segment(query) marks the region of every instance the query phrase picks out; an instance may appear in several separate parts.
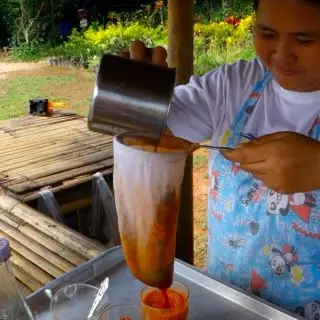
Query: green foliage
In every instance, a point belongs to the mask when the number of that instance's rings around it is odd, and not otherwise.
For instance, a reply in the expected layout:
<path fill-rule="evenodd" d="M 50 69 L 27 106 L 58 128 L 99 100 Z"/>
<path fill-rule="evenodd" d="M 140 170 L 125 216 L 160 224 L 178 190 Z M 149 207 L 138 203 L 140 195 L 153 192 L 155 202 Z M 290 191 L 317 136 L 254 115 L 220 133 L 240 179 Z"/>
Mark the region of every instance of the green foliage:
<path fill-rule="evenodd" d="M 110 53 L 114 54 L 127 49 L 134 40 L 139 39 L 149 46 L 166 45 L 167 43 L 167 33 L 161 25 L 154 28 L 137 22 L 127 22 L 129 23 L 108 24 L 107 27 L 99 26 L 91 26 L 85 31 L 80 32 L 76 30 L 73 31 L 67 42 L 60 46 L 55 48 L 51 53 L 53 56 L 70 58 L 74 57 L 86 61 L 97 61 L 103 53 Z"/>
<path fill-rule="evenodd" d="M 250 15 L 240 20 L 239 25 L 235 27 L 225 22 L 213 22 L 206 24 L 199 23 L 195 24 L 195 73 L 202 74 L 211 70 L 225 63 L 231 63 L 238 59 L 250 59 L 255 56 L 255 52 L 252 39 L 251 31 L 253 24 L 253 16 Z"/>
<path fill-rule="evenodd" d="M 71 0 L 0 0 L 0 13 L 2 16 L 3 24 L 10 36 L 11 41 L 11 45 L 30 44 L 37 45 L 45 43 L 50 43 L 52 44 L 56 42 L 55 25 L 56 19 L 60 17 L 62 13 L 63 6 Z"/>
<path fill-rule="evenodd" d="M 52 49 L 45 45 L 32 42 L 28 45 L 22 45 L 14 50 L 14 57 L 24 60 L 34 60 L 49 56 L 61 57 L 72 60 L 82 62 L 88 61 L 90 66 L 98 64 L 103 53 L 110 53 L 114 54 L 127 49 L 134 40 L 140 40 L 150 47 L 161 45 L 166 46 L 168 42 L 167 31 L 167 9 L 163 1 L 157 0 L 154 6 L 143 6 L 140 10 L 130 13 L 110 13 L 108 18 L 111 22 L 104 26 L 94 23 L 88 29 L 81 31 L 74 30 L 65 43 Z M 253 24 L 253 18 L 251 4 L 252 0 L 224 0 L 218 1 L 198 0 L 195 7 L 195 38 L 194 43 L 195 73 L 202 74 L 211 70 L 225 63 L 231 63 L 238 59 L 251 59 L 255 54 L 251 31 Z M 16 1 L 37 1 L 35 0 L 12 0 Z M 59 0 L 60 2 L 70 0 Z M 46 0 L 36 0 L 41 2 Z"/>
<path fill-rule="evenodd" d="M 196 20 L 200 21 L 205 23 L 215 21 L 219 21 L 223 20 L 227 17 L 232 16 L 243 17 L 252 13 L 252 0 L 224 0 L 216 1 L 206 0 L 200 1 L 196 1 L 195 10 Z"/>
<path fill-rule="evenodd" d="M 90 28 L 85 32 L 84 37 L 88 42 L 96 46 L 100 47 L 102 51 L 111 53 L 115 53 L 123 50 L 127 50 L 132 41 L 136 40 L 140 40 L 144 42 L 147 46 L 161 45 L 165 45 L 167 42 L 167 37 L 163 27 L 161 26 L 155 27 L 155 28 L 141 24 L 138 22 L 133 22 L 124 24 L 120 23 L 116 24 L 111 24 L 104 28 L 102 27 L 97 30 Z"/>
<path fill-rule="evenodd" d="M 34 61 L 38 61 L 39 60 L 50 56 L 53 51 L 52 47 L 49 45 L 43 45 L 29 44 L 31 45 L 23 44 L 19 45 L 21 46 L 14 47 L 14 48 L 11 55 L 10 56 L 10 60 L 16 60 L 28 62 Z"/>
<path fill-rule="evenodd" d="M 101 26 L 93 26 L 82 32 L 74 30 L 68 41 L 63 45 L 55 49 L 52 55 L 70 58 L 75 57 L 82 60 L 91 61 L 91 65 L 97 64 L 100 58 L 103 53 L 117 53 L 123 50 L 127 50 L 133 40 L 139 39 L 144 42 L 147 46 L 151 47 L 160 45 L 165 47 L 168 41 L 167 36 L 167 30 L 166 26 L 159 25 L 155 27 L 150 26 L 136 22 L 119 22 L 116 24 L 109 24 L 105 27 Z M 194 45 L 195 49 L 195 73 L 202 74 L 211 70 L 219 66 L 224 63 L 230 63 L 238 59 L 250 59 L 254 57 L 255 53 L 252 41 L 251 30 L 253 23 L 253 16 L 251 15 L 239 20 L 238 25 L 235 26 L 225 21 L 205 23 L 199 22 L 194 25 L 195 37 Z"/>
<path fill-rule="evenodd" d="M 73 57 L 77 57 L 82 60 L 86 61 L 92 58 L 97 54 L 101 54 L 100 48 L 93 43 L 87 40 L 84 35 L 84 32 L 80 32 L 74 29 L 71 35 L 70 34 L 69 40 L 55 50 L 55 56 L 63 56 L 69 58 Z"/>

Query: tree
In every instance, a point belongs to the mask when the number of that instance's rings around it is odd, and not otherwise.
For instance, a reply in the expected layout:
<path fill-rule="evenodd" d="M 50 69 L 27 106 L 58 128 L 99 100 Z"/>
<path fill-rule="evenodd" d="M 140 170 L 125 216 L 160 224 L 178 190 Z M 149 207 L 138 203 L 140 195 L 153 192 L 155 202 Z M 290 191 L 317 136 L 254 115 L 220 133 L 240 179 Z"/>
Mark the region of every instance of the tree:
<path fill-rule="evenodd" d="M 8 32 L 11 36 L 11 40 L 12 44 L 19 45 L 23 43 L 29 45 L 35 42 L 42 42 L 55 37 L 55 21 L 61 16 L 62 10 L 65 4 L 73 0 L 0 0 L 0 14 L 2 11 L 3 19 L 3 23 L 6 27 Z"/>
<path fill-rule="evenodd" d="M 24 42 L 28 45 L 30 44 L 30 39 L 36 29 L 39 17 L 42 12 L 45 5 L 45 0 L 40 3 L 39 9 L 36 9 L 34 1 L 22 0 L 18 0 L 19 3 L 20 13 L 18 21 L 18 28 L 16 36 L 17 42 L 17 44 L 20 44 L 20 33 L 22 33 L 24 38 Z"/>

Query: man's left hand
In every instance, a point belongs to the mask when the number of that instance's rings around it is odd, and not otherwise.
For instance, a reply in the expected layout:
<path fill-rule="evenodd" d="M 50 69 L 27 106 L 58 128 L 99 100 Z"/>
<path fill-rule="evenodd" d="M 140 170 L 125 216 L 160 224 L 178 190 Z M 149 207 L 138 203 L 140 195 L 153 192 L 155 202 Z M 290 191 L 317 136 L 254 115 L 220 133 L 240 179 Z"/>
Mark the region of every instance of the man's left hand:
<path fill-rule="evenodd" d="M 254 140 L 248 143 L 240 144 L 235 151 L 224 152 L 223 155 L 232 162 L 239 163 L 240 168 L 252 174 L 256 177 L 264 182 L 266 186 L 279 193 L 288 194 L 310 191 L 320 189 L 320 142 L 304 135 L 291 132 L 281 132 L 270 134 Z"/>

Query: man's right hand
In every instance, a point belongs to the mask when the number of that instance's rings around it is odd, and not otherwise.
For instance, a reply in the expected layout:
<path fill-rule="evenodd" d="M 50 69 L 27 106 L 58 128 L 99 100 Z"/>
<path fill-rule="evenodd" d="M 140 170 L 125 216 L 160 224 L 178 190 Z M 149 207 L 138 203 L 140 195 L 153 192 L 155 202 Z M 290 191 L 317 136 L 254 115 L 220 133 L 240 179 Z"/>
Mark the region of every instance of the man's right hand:
<path fill-rule="evenodd" d="M 166 63 L 167 56 L 167 52 L 165 48 L 159 46 L 154 48 L 147 48 L 144 43 L 138 40 L 135 40 L 131 45 L 128 51 L 121 52 L 119 55 L 120 56 L 137 60 L 148 62 L 159 65 L 166 66 L 167 66 L 167 61 Z"/>

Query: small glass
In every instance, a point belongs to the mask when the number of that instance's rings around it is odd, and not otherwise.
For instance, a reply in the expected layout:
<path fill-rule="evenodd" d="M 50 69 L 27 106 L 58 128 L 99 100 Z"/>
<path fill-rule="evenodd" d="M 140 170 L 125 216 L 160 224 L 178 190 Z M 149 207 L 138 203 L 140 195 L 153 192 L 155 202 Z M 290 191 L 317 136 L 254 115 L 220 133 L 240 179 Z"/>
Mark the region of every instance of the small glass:
<path fill-rule="evenodd" d="M 140 297 L 142 309 L 142 314 L 143 320 L 186 320 L 188 316 L 189 308 L 189 292 L 188 288 L 181 283 L 175 281 L 172 286 L 168 289 L 164 291 L 159 289 L 147 286 L 142 289 Z"/>
<path fill-rule="evenodd" d="M 72 284 L 64 287 L 57 291 L 52 298 L 51 303 L 51 311 L 53 320 L 88 320 L 88 316 L 92 306 L 95 298 L 99 290 L 97 287 L 89 285 L 83 284 Z M 108 306 L 110 304 L 107 295 L 105 295 L 99 305 L 94 315 L 90 320 L 98 320 L 103 310 L 105 310 Z"/>
<path fill-rule="evenodd" d="M 121 305 L 116 305 L 109 308 L 102 313 L 99 319 L 100 320 L 142 320 L 141 308 L 139 306 L 133 305 L 123 304 L 119 304 Z"/>

